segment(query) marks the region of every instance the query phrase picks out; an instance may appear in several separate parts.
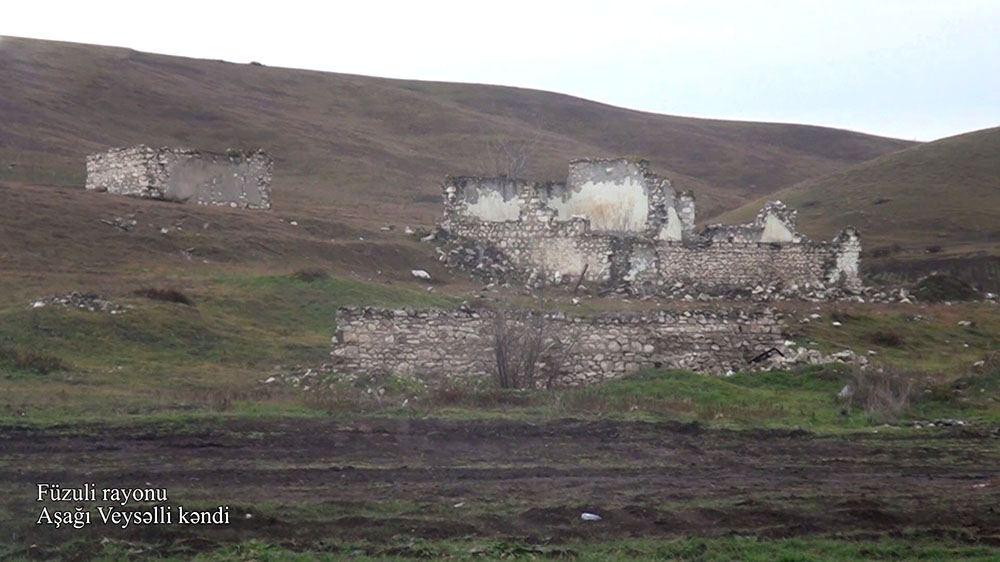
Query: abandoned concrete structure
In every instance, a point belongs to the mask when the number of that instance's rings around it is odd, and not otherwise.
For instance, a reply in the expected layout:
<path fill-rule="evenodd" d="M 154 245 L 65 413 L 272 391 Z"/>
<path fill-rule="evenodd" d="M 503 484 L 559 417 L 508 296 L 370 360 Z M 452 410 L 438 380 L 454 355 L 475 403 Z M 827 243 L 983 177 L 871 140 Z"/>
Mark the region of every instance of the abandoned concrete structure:
<path fill-rule="evenodd" d="M 538 283 L 574 283 L 579 280 L 641 293 L 660 293 L 679 285 L 712 294 L 748 291 L 756 287 L 777 287 L 793 291 L 836 287 L 850 289 L 860 288 L 859 267 L 860 243 L 856 230 L 848 227 L 830 243 L 812 242 L 796 231 L 795 214 L 778 201 L 766 204 L 753 223 L 733 226 L 715 225 L 695 233 L 695 202 L 691 192 L 676 192 L 669 181 L 652 173 L 644 160 L 596 159 L 571 161 L 566 183 L 531 183 L 513 178 L 447 177 L 444 186 L 444 206 L 442 260 L 498 281 L 517 279 Z"/>
<path fill-rule="evenodd" d="M 106 191 L 114 194 L 181 202 L 190 202 L 206 205 L 221 205 L 254 209 L 268 209 L 270 205 L 270 184 L 272 176 L 273 160 L 263 151 L 252 152 L 230 151 L 224 154 L 177 148 L 152 148 L 140 145 L 135 147 L 119 148 L 88 156 L 86 162 L 87 172 L 86 189 L 97 191 Z"/>
<path fill-rule="evenodd" d="M 580 385 L 623 376 L 644 368 L 682 368 L 704 373 L 721 373 L 749 368 L 754 359 L 783 346 L 782 327 L 772 310 L 764 309 L 751 311 L 733 309 L 718 311 L 658 312 L 638 315 L 612 314 L 588 317 L 549 313 L 543 317 L 545 339 L 560 342 L 550 356 L 541 357 L 547 379 L 557 385 Z M 493 311 L 485 310 L 392 310 L 368 308 L 340 308 L 337 313 L 337 327 L 332 354 L 335 367 L 340 372 L 358 374 L 388 374 L 417 377 L 427 380 L 448 377 L 488 378 L 494 371 Z"/>

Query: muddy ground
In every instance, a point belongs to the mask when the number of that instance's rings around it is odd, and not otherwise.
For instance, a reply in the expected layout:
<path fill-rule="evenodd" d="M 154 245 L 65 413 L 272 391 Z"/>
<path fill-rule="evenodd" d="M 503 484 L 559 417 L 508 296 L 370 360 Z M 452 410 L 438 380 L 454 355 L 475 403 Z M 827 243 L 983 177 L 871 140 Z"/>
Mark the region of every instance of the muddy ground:
<path fill-rule="evenodd" d="M 764 537 L 928 535 L 1000 545 L 1000 437 L 994 429 L 888 430 L 841 436 L 820 436 L 789 430 L 729 431 L 675 423 L 467 421 L 402 420 L 347 422 L 298 420 L 209 422 L 133 427 L 80 426 L 49 429 L 5 429 L 0 432 L 0 502 L 8 518 L 0 524 L 5 542 L 46 548 L 76 538 L 137 540 L 195 550 L 252 538 L 306 549 L 324 541 L 390 543 L 409 537 L 442 538 L 497 537 L 548 543 L 630 537 L 753 535 Z M 233 523 L 223 527 L 149 526 L 121 530 L 96 524 L 78 531 L 33 525 L 41 504 L 35 503 L 35 482 L 168 488 L 170 505 L 230 505 Z M 580 521 L 583 511 L 600 514 L 601 522 Z"/>

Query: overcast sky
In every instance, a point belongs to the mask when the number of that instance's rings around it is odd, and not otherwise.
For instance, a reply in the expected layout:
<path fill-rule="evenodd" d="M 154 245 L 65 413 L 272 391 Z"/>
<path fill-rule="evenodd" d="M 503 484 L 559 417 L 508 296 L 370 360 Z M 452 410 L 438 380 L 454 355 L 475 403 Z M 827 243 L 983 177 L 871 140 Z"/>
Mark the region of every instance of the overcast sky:
<path fill-rule="evenodd" d="M 320 1 L 158 2 L 54 1 L 6 2 L 0 16 L 0 34 L 120 46 L 166 54 L 390 77 L 500 84 L 556 91 L 621 106 L 676 115 L 825 125 L 909 139 L 928 140 L 1000 124 L 1000 0 L 904 0 L 627 2 L 623 0 L 559 2 L 505 0 L 396 2 L 360 0 L 351 5 Z"/>

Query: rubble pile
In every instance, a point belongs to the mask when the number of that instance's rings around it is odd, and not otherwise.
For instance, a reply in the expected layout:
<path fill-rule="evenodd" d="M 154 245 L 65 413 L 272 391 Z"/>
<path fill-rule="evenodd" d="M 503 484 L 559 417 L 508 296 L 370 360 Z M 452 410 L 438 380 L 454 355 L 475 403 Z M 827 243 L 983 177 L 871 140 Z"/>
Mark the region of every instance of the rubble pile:
<path fill-rule="evenodd" d="M 106 299 L 94 293 L 89 293 L 71 292 L 63 295 L 55 295 L 36 300 L 31 303 L 30 308 L 35 309 L 42 308 L 48 306 L 57 306 L 77 308 L 91 312 L 105 312 L 111 314 L 119 314 L 123 313 L 130 307 L 126 305 L 122 305 Z"/>
<path fill-rule="evenodd" d="M 388 377 L 382 376 L 363 374 L 344 373 L 335 371 L 333 365 L 329 363 L 324 363 L 317 366 L 276 367 L 273 373 L 266 378 L 259 381 L 263 385 L 269 387 L 283 387 L 306 393 L 311 392 L 321 392 L 347 387 L 351 387 L 362 394 L 379 401 L 385 395 L 390 382 Z M 412 384 L 421 384 L 414 379 Z"/>
<path fill-rule="evenodd" d="M 690 301 L 743 300 L 753 302 L 770 302 L 790 300 L 813 302 L 826 302 L 833 301 L 867 303 L 892 303 L 909 304 L 917 301 L 908 289 L 902 287 L 894 288 L 883 288 L 865 287 L 858 289 L 804 285 L 758 285 L 749 288 L 711 293 L 701 291 L 698 287 L 678 282 L 670 286 L 657 288 L 655 294 L 671 299 Z M 631 287 L 623 285 L 613 291 L 619 294 L 641 295 L 649 292 L 640 287 Z"/>
<path fill-rule="evenodd" d="M 138 224 L 134 213 L 123 216 L 115 216 L 110 219 L 100 219 L 100 222 L 119 229 L 126 232 L 133 230 Z"/>
<path fill-rule="evenodd" d="M 786 369 L 800 366 L 834 364 L 849 364 L 864 368 L 870 364 L 867 357 L 860 355 L 849 349 L 829 354 L 825 354 L 815 349 L 811 349 L 799 346 L 795 346 L 788 349 L 784 356 L 780 356 L 770 364 L 770 368 L 775 369 L 779 368 Z"/>
<path fill-rule="evenodd" d="M 440 230 L 433 234 L 433 238 L 438 244 L 437 249 L 439 260 L 447 266 L 467 272 L 482 282 L 493 283 L 509 280 L 517 276 L 518 269 L 513 266 L 503 253 L 493 245 L 459 237 L 449 236 L 446 231 Z"/>
<path fill-rule="evenodd" d="M 332 365 L 325 363 L 318 366 L 312 367 L 295 366 L 287 370 L 278 366 L 273 374 L 260 381 L 263 385 L 277 385 L 291 387 L 305 391 L 318 388 L 326 388 L 341 382 L 355 382 L 346 378 L 357 378 L 352 375 L 342 376 L 334 373 Z"/>

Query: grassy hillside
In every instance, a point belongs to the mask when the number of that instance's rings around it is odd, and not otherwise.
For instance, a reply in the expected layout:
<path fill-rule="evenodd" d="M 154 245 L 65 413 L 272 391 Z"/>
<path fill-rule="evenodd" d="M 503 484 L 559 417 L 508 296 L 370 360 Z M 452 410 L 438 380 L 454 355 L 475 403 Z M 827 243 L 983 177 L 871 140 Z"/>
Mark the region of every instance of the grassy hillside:
<path fill-rule="evenodd" d="M 805 181 L 717 217 L 720 222 L 749 220 L 759 209 L 764 199 L 780 199 L 799 209 L 799 223 L 802 230 L 815 237 L 830 238 L 844 225 L 852 224 L 861 230 L 868 256 L 876 266 L 894 268 L 909 266 L 922 269 L 958 267 L 975 269 L 979 278 L 1000 277 L 1000 189 L 1000 128 L 992 128 L 940 140 L 883 156 L 830 175 Z"/>
<path fill-rule="evenodd" d="M 670 174 L 678 185 L 698 192 L 702 217 L 807 178 L 816 177 L 913 144 L 909 142 L 820 127 L 683 118 L 627 110 L 554 93 L 495 86 L 406 81 L 154 55 L 125 49 L 4 37 L 0 41 L 0 178 L 20 183 L 72 186 L 83 185 L 83 155 L 112 146 L 135 144 L 182 145 L 221 150 L 230 147 L 264 147 L 277 158 L 274 198 L 276 210 L 326 216 L 333 212 L 365 222 L 376 214 L 383 219 L 431 222 L 439 215 L 438 183 L 446 173 L 492 172 L 485 154 L 490 141 L 507 140 L 531 145 L 528 176 L 549 179 L 565 177 L 567 159 L 586 156 L 639 155 L 650 159 L 661 172 Z"/>

